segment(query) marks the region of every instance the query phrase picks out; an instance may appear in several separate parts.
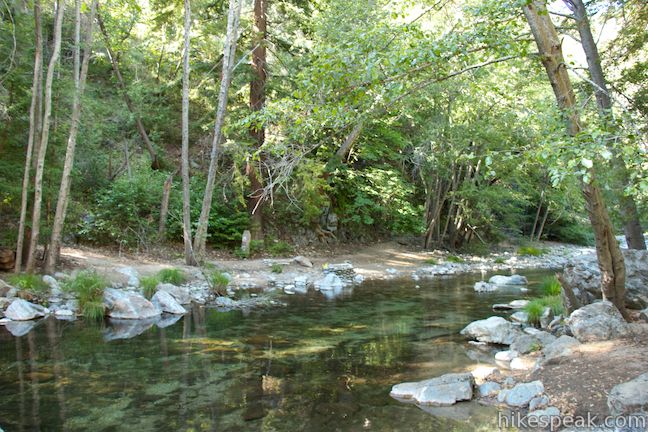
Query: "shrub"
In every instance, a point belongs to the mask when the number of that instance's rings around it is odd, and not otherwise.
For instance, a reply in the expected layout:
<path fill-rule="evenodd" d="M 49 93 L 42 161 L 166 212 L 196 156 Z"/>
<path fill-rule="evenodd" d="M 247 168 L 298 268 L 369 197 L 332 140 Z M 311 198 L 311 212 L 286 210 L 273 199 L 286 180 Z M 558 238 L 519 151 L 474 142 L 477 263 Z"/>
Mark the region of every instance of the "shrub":
<path fill-rule="evenodd" d="M 546 296 L 556 296 L 561 294 L 561 287 L 560 283 L 555 276 L 545 278 L 542 282 L 541 289 L 542 293 Z"/>
<path fill-rule="evenodd" d="M 455 255 L 450 255 L 446 257 L 446 261 L 452 263 L 464 263 L 465 261 L 464 259 Z"/>
<path fill-rule="evenodd" d="M 183 284 L 187 279 L 186 275 L 182 270 L 174 268 L 169 268 L 167 269 L 163 269 L 159 271 L 157 275 L 157 279 L 159 282 L 172 284 L 177 285 Z"/>
<path fill-rule="evenodd" d="M 546 250 L 539 248 L 538 248 L 531 246 L 522 246 L 517 249 L 517 254 L 523 256 L 540 256 L 546 253 Z"/>
<path fill-rule="evenodd" d="M 277 263 L 273 263 L 271 266 L 271 272 L 274 273 L 282 273 L 284 267 Z"/>
<path fill-rule="evenodd" d="M 151 298 L 155 293 L 157 286 L 160 282 L 158 278 L 154 276 L 148 277 L 142 277 L 140 280 L 140 286 L 142 290 L 143 294 L 147 299 L 151 299 Z"/>
<path fill-rule="evenodd" d="M 293 247 L 288 243 L 284 241 L 280 240 L 274 240 L 267 243 L 266 249 L 269 254 L 273 256 L 279 256 L 291 254 L 293 251 Z"/>
<path fill-rule="evenodd" d="M 63 284 L 63 289 L 67 291 L 73 292 L 77 295 L 79 306 L 84 316 L 91 320 L 98 320 L 104 317 L 105 311 L 105 307 L 103 303 L 103 296 L 104 290 L 107 285 L 105 279 L 93 271 L 82 271 L 75 277 L 67 281 Z"/>
<path fill-rule="evenodd" d="M 13 275 L 8 278 L 9 283 L 17 288 L 21 290 L 29 291 L 35 293 L 42 293 L 48 290 L 48 285 L 43 281 L 41 276 L 36 274 L 28 273 L 23 273 L 18 275 Z"/>

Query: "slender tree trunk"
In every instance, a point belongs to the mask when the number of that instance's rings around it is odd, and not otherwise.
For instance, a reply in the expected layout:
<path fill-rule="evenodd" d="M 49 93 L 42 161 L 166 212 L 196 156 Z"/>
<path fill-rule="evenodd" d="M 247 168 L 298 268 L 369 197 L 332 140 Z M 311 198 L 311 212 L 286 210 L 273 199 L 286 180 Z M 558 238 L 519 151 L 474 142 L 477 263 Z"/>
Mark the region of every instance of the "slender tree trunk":
<path fill-rule="evenodd" d="M 563 0 L 572 11 L 579 32 L 581 44 L 585 53 L 591 79 L 595 87 L 595 94 L 601 118 L 608 128 L 614 129 L 612 106 L 612 102 L 603 70 L 597 46 L 591 30 L 590 23 L 585 6 L 582 0 Z M 630 183 L 630 178 L 627 168 L 619 151 L 612 143 L 607 145 L 613 156 L 612 160 L 614 172 L 615 189 L 618 193 L 620 212 L 624 225 L 624 232 L 629 249 L 645 250 L 646 246 L 634 196 L 625 193 L 625 189 Z"/>
<path fill-rule="evenodd" d="M 250 85 L 250 107 L 253 112 L 264 110 L 266 97 L 265 89 L 267 78 L 267 55 L 266 51 L 267 23 L 267 0 L 254 0 L 254 38 L 253 42 L 255 46 L 252 52 L 252 68 L 254 73 Z M 263 185 L 260 171 L 251 157 L 247 162 L 246 170 L 251 186 L 251 192 L 248 199 L 248 210 L 251 220 L 250 230 L 252 239 L 259 240 L 263 238 L 263 230 L 262 191 Z M 265 140 L 265 130 L 263 126 L 259 127 L 253 126 L 250 129 L 250 134 L 254 140 L 256 149 L 262 148 Z"/>
<path fill-rule="evenodd" d="M 227 106 L 228 95 L 234 64 L 242 0 L 229 0 L 228 24 L 224 50 L 221 85 L 220 86 L 219 97 L 210 156 L 210 163 L 207 182 L 199 220 L 194 239 L 194 254 L 199 261 L 203 259 L 205 254 L 208 223 L 211 208 L 213 192 L 215 184 L 217 162 L 223 125 Z"/>
<path fill-rule="evenodd" d="M 136 110 L 133 102 L 128 94 L 124 80 L 120 70 L 118 62 L 114 52 L 111 47 L 108 33 L 100 13 L 97 10 L 97 18 L 100 29 L 104 38 L 106 50 L 112 66 L 113 71 L 118 82 L 123 97 L 128 109 L 134 117 L 137 130 L 141 138 L 144 145 L 149 153 L 151 160 L 151 168 L 157 171 L 160 167 L 160 163 L 155 150 L 149 138 L 140 116 Z"/>
<path fill-rule="evenodd" d="M 566 128 L 569 135 L 573 137 L 581 131 L 581 127 L 578 108 L 572 85 L 565 66 L 560 40 L 546 8 L 546 0 L 533 0 L 527 5 L 522 7 L 539 50 L 540 56 L 553 89 L 559 107 L 565 116 L 567 121 Z M 613 228 L 600 189 L 596 184 L 595 171 L 590 169 L 591 183 L 582 182 L 582 190 L 585 200 L 589 217 L 595 236 L 598 262 L 601 273 L 601 285 L 603 297 L 613 303 L 619 310 L 625 319 L 629 318 L 625 305 L 625 266 L 619 246 L 614 236 Z"/>
<path fill-rule="evenodd" d="M 83 62 L 80 66 L 81 24 L 81 0 L 75 0 L 75 38 L 74 61 L 74 80 L 75 88 L 73 100 L 73 110 L 64 165 L 50 243 L 44 272 L 49 273 L 53 272 L 59 260 L 62 235 L 69 199 L 71 183 L 71 175 L 74 163 L 76 144 L 81 114 L 81 99 L 84 93 L 90 57 L 92 50 L 92 38 L 94 18 L 96 7 L 96 0 L 92 3 L 85 30 L 86 37 L 84 43 Z"/>
<path fill-rule="evenodd" d="M 170 197 L 173 180 L 174 177 L 177 173 L 177 171 L 168 176 L 163 186 L 163 193 L 161 203 L 159 225 L 158 230 L 158 234 L 161 240 L 164 238 L 166 231 L 166 224 Z"/>
<path fill-rule="evenodd" d="M 16 250 L 15 267 L 16 273 L 20 272 L 22 266 L 28 203 L 29 195 L 29 181 L 31 173 L 32 157 L 34 150 L 34 144 L 40 135 L 38 133 L 39 129 L 38 120 L 40 117 L 39 112 L 39 104 L 42 75 L 42 38 L 41 11 L 40 0 L 34 0 L 35 41 L 34 68 L 32 88 L 32 97 L 30 109 L 30 125 L 22 185 L 21 205 L 19 226 Z"/>
<path fill-rule="evenodd" d="M 61 36 L 65 2 L 56 0 L 56 15 L 54 29 L 53 49 L 48 66 L 45 85 L 44 106 L 43 122 L 36 170 L 34 184 L 35 189 L 32 216 L 32 229 L 28 256 L 26 268 L 27 272 L 32 272 L 35 266 L 36 254 L 39 238 L 42 200 L 43 192 L 43 182 L 44 166 L 49 136 L 49 130 L 51 113 L 52 95 L 52 85 L 56 66 L 59 57 L 61 44 Z"/>
<path fill-rule="evenodd" d="M 183 199 L 183 232 L 185 263 L 188 265 L 197 265 L 193 252 L 191 224 L 190 180 L 189 159 L 189 98 L 190 76 L 190 52 L 191 30 L 191 9 L 190 0 L 184 0 L 184 40 L 183 73 L 182 108 L 182 137 L 181 168 Z"/>

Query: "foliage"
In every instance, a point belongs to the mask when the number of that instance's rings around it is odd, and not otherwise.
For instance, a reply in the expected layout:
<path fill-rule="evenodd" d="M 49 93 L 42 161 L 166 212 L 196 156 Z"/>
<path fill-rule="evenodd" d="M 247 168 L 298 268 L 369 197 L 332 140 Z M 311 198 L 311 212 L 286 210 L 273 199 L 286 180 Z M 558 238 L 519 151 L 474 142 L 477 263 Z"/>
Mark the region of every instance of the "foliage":
<path fill-rule="evenodd" d="M 64 290 L 75 293 L 77 297 L 80 309 L 85 317 L 91 320 L 97 320 L 102 319 L 105 313 L 105 307 L 103 303 L 103 296 L 104 290 L 108 284 L 104 278 L 94 271 L 81 271 L 73 278 L 65 282 L 62 287 Z"/>
<path fill-rule="evenodd" d="M 282 273 L 283 271 L 283 266 L 277 263 L 272 263 L 271 268 L 271 272 L 274 273 Z"/>
<path fill-rule="evenodd" d="M 285 241 L 273 239 L 270 238 L 265 244 L 266 245 L 265 250 L 272 256 L 284 256 L 290 254 L 294 251 L 293 247 Z"/>
<path fill-rule="evenodd" d="M 222 290 L 226 288 L 230 282 L 230 278 L 223 272 L 215 269 L 206 272 L 206 279 L 212 291 L 219 295 L 223 295 Z"/>
<path fill-rule="evenodd" d="M 464 263 L 465 261 L 464 259 L 458 256 L 454 255 L 449 255 L 444 259 L 448 262 L 453 263 Z"/>
<path fill-rule="evenodd" d="M 140 286 L 145 297 L 150 300 L 156 292 L 157 285 L 160 283 L 160 279 L 156 276 L 149 276 L 140 278 Z"/>
<path fill-rule="evenodd" d="M 48 290 L 48 286 L 43 280 L 41 276 L 37 274 L 27 273 L 22 273 L 17 275 L 12 275 L 8 277 L 8 282 L 12 285 L 21 290 L 28 291 L 34 293 L 43 293 Z"/>
<path fill-rule="evenodd" d="M 495 264 L 504 264 L 506 261 L 506 259 L 502 257 L 497 257 L 494 261 Z"/>
<path fill-rule="evenodd" d="M 555 276 L 547 277 L 547 278 L 543 279 L 541 286 L 541 292 L 546 296 L 557 296 L 561 294 L 561 284 Z"/>
<path fill-rule="evenodd" d="M 549 307 L 554 315 L 563 314 L 564 309 L 560 295 L 551 295 L 531 300 L 524 308 L 524 310 L 528 315 L 529 323 L 536 325 L 540 323 L 540 319 L 546 307 Z"/>
<path fill-rule="evenodd" d="M 436 265 L 438 264 L 438 260 L 433 258 L 428 258 L 424 260 L 425 265 L 426 264 L 432 265 Z"/>
<path fill-rule="evenodd" d="M 183 270 L 175 268 L 166 268 L 159 271 L 156 276 L 159 281 L 163 283 L 168 283 L 176 285 L 181 285 L 187 281 L 187 276 Z"/>
<path fill-rule="evenodd" d="M 522 246 L 517 249 L 517 254 L 521 256 L 540 256 L 546 253 L 546 250 L 532 246 Z"/>

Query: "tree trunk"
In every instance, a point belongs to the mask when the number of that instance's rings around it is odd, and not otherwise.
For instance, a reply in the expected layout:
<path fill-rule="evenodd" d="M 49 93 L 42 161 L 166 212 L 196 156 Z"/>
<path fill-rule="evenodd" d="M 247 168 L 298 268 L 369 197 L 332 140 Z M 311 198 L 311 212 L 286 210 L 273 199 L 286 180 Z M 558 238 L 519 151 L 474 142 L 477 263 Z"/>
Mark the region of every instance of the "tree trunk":
<path fill-rule="evenodd" d="M 158 233 L 161 240 L 164 238 L 166 230 L 166 224 L 170 197 L 173 179 L 177 171 L 168 176 L 163 186 L 163 191 L 161 203 L 159 224 Z"/>
<path fill-rule="evenodd" d="M 255 47 L 252 52 L 252 68 L 254 73 L 250 85 L 250 108 L 253 113 L 264 109 L 266 97 L 265 90 L 267 78 L 267 56 L 266 52 L 267 22 L 267 0 L 254 0 L 254 36 L 253 43 Z M 262 207 L 263 201 L 262 194 L 263 184 L 260 171 L 251 157 L 247 163 L 246 172 L 250 181 L 251 192 L 248 198 L 248 210 L 251 220 L 250 229 L 253 240 L 263 240 L 263 212 Z M 252 126 L 249 131 L 254 141 L 255 148 L 259 149 L 263 146 L 265 139 L 265 130 L 263 126 L 259 127 Z"/>
<path fill-rule="evenodd" d="M 572 11 L 579 32 L 581 44 L 585 53 L 591 79 L 594 85 L 595 94 L 601 118 L 608 128 L 612 129 L 616 128 L 612 120 L 612 102 L 603 70 L 597 46 L 592 33 L 586 8 L 582 0 L 563 0 Z M 624 224 L 624 232 L 629 249 L 645 250 L 646 246 L 634 196 L 625 193 L 625 189 L 630 183 L 630 177 L 626 166 L 617 148 L 612 144 L 608 144 L 608 148 L 613 155 L 612 160 L 614 171 L 615 190 L 619 193 L 618 197 L 621 217 Z"/>
<path fill-rule="evenodd" d="M 73 109 L 65 159 L 57 203 L 50 244 L 45 267 L 45 273 L 53 273 L 59 259 L 62 235 L 69 199 L 71 180 L 71 175 L 74 163 L 76 145 L 81 113 L 81 99 L 84 93 L 85 85 L 92 48 L 92 38 L 94 18 L 96 7 L 96 0 L 92 3 L 85 30 L 86 38 L 84 43 L 83 64 L 80 66 L 81 24 L 80 0 L 75 1 L 75 37 L 74 60 L 74 84 Z"/>
<path fill-rule="evenodd" d="M 38 119 L 40 118 L 39 111 L 40 90 L 42 87 L 40 83 L 42 79 L 42 38 L 41 11 L 40 0 L 34 0 L 35 42 L 35 49 L 34 68 L 32 88 L 32 96 L 30 110 L 30 123 L 22 186 L 21 206 L 19 226 L 16 250 L 15 267 L 15 272 L 20 273 L 24 256 L 23 255 L 28 202 L 29 196 L 29 181 L 31 172 L 32 158 L 34 151 L 34 144 L 39 136 L 38 132 L 39 130 Z"/>
<path fill-rule="evenodd" d="M 577 135 L 581 130 L 578 108 L 572 85 L 565 66 L 560 40 L 546 8 L 545 0 L 533 0 L 527 5 L 522 7 L 539 50 L 540 56 L 553 89 L 559 108 L 566 117 L 566 127 L 568 135 L 573 136 Z M 594 170 L 590 169 L 591 183 L 582 182 L 582 190 L 585 200 L 589 217 L 595 236 L 598 262 L 601 273 L 601 286 L 603 297 L 613 303 L 619 310 L 626 320 L 629 316 L 625 307 L 625 268 L 623 258 L 618 243 L 614 237 L 613 228 L 600 190 L 596 183 Z"/>
<path fill-rule="evenodd" d="M 211 149 L 208 177 L 199 220 L 194 239 L 194 254 L 199 261 L 203 259 L 205 254 L 208 223 L 211 208 L 213 191 L 214 191 L 217 162 L 222 130 L 227 107 L 228 95 L 234 65 L 242 0 L 229 0 L 228 24 L 223 57 L 222 75 L 219 93 L 219 97 Z"/>
<path fill-rule="evenodd" d="M 56 15 L 54 29 L 53 49 L 49 62 L 46 76 L 44 102 L 44 108 L 43 121 L 34 184 L 35 188 L 32 215 L 32 230 L 26 268 L 27 272 L 32 272 L 35 266 L 36 254 L 39 239 L 40 229 L 41 210 L 43 191 L 43 182 L 44 166 L 49 136 L 49 130 L 51 113 L 52 93 L 52 86 L 54 75 L 60 52 L 61 42 L 61 36 L 65 3 L 66 2 L 57 0 L 55 4 L 56 6 Z"/>
<path fill-rule="evenodd" d="M 111 47 L 109 36 L 106 28 L 100 13 L 97 10 L 97 18 L 105 43 L 106 51 L 111 62 L 112 68 L 119 85 L 123 97 L 128 109 L 134 117 L 137 130 L 141 138 L 143 143 L 150 155 L 151 161 L 151 168 L 155 170 L 160 169 L 160 164 L 155 150 L 149 138 L 140 116 L 135 109 L 135 107 L 129 95 L 122 75 L 119 66 L 116 56 Z"/>
<path fill-rule="evenodd" d="M 184 0 L 184 40 L 183 73 L 182 108 L 182 140 L 181 163 L 182 188 L 183 198 L 183 231 L 185 263 L 192 266 L 197 264 L 193 252 L 191 225 L 190 181 L 189 160 L 189 98 L 190 76 L 190 51 L 191 29 L 191 13 L 190 0 Z"/>

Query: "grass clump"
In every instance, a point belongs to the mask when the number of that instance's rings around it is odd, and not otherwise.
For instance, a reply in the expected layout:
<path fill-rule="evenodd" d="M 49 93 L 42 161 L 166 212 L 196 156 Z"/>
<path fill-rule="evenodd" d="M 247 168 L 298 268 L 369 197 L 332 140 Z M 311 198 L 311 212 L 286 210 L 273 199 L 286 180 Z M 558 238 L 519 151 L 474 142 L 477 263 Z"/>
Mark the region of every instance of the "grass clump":
<path fill-rule="evenodd" d="M 160 282 L 158 278 L 154 276 L 147 277 L 142 277 L 140 280 L 140 285 L 143 294 L 147 299 L 151 299 L 155 293 L 157 286 Z"/>
<path fill-rule="evenodd" d="M 78 299 L 79 306 L 84 317 L 91 320 L 101 320 L 105 314 L 105 307 L 103 303 L 103 295 L 107 283 L 103 277 L 93 271 L 81 271 L 74 278 L 67 281 L 62 287 L 67 291 L 74 292 Z"/>
<path fill-rule="evenodd" d="M 464 259 L 455 255 L 450 255 L 446 257 L 446 261 L 452 263 L 464 263 L 465 261 Z"/>
<path fill-rule="evenodd" d="M 517 254 L 521 256 L 540 256 L 546 253 L 546 250 L 532 246 L 522 246 L 517 249 Z"/>
<path fill-rule="evenodd" d="M 438 264 L 438 261 L 434 258 L 428 258 L 424 260 L 424 263 L 427 264 L 434 265 Z"/>
<path fill-rule="evenodd" d="M 283 271 L 283 266 L 277 263 L 273 263 L 271 266 L 271 272 L 274 273 L 282 273 Z"/>
<path fill-rule="evenodd" d="M 504 264 L 506 261 L 506 259 L 502 257 L 497 257 L 494 261 L 495 264 Z"/>
<path fill-rule="evenodd" d="M 167 269 L 163 269 L 158 272 L 157 276 L 158 282 L 168 283 L 172 284 L 177 285 L 183 284 L 187 279 L 186 275 L 182 270 L 174 268 L 169 268 Z"/>
<path fill-rule="evenodd" d="M 48 290 L 48 285 L 43 281 L 41 276 L 36 274 L 28 273 L 23 273 L 18 275 L 13 275 L 8 278 L 9 283 L 17 288 L 21 290 L 28 291 L 34 293 L 42 293 Z"/>
<path fill-rule="evenodd" d="M 213 291 L 219 295 L 222 295 L 222 291 L 227 287 L 230 281 L 229 277 L 225 273 L 218 270 L 212 270 L 206 274 L 206 279 L 212 291 Z"/>
<path fill-rule="evenodd" d="M 546 307 L 550 307 L 554 315 L 558 315 L 564 313 L 564 308 L 562 304 L 562 301 L 559 295 L 554 295 L 535 299 L 531 301 L 524 307 L 524 311 L 528 314 L 528 319 L 529 323 L 536 325 L 540 323 L 540 319 Z"/>
<path fill-rule="evenodd" d="M 266 247 L 268 253 L 273 256 L 277 256 L 288 255 L 293 252 L 293 248 L 288 242 L 281 240 L 275 240 L 269 242 Z"/>
<path fill-rule="evenodd" d="M 541 290 L 545 296 L 559 296 L 561 293 L 561 287 L 560 283 L 556 277 L 552 276 L 546 278 L 542 281 Z"/>

